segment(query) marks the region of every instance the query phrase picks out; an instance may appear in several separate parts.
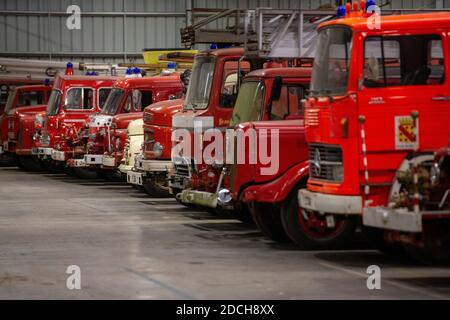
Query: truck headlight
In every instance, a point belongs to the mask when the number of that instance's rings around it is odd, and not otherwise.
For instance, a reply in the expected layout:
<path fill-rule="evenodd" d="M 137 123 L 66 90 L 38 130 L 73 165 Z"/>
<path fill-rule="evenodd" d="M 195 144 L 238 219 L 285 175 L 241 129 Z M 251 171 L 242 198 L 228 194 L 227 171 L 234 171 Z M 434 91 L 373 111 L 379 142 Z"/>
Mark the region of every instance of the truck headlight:
<path fill-rule="evenodd" d="M 160 144 L 162 143 L 156 142 L 154 145 L 153 150 L 155 154 L 155 155 L 157 158 L 161 157 L 163 149 L 164 149 L 163 145 Z"/>

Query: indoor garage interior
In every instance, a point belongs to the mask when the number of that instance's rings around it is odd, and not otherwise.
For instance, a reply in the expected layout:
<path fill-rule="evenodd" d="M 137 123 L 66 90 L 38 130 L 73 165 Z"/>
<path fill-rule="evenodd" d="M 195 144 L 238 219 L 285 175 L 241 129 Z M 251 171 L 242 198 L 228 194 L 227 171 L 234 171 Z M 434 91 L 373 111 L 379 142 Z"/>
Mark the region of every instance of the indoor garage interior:
<path fill-rule="evenodd" d="M 384 0 L 380 1 L 290 0 L 0 0 L 0 299 L 10 299 L 281 300 L 417 300 L 450 299 L 450 79 L 450 0 Z"/>

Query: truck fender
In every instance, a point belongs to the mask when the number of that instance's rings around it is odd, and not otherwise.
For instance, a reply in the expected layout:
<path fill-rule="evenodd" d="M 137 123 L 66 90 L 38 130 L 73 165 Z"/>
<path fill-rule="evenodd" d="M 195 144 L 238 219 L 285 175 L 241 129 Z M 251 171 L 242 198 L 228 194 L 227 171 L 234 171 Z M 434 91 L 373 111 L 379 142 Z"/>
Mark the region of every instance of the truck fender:
<path fill-rule="evenodd" d="M 245 202 L 257 202 L 276 203 L 285 200 L 292 190 L 300 181 L 308 178 L 309 172 L 309 161 L 304 161 L 295 165 L 278 178 L 265 184 L 253 185 L 244 190 L 244 196 L 243 198 Z"/>

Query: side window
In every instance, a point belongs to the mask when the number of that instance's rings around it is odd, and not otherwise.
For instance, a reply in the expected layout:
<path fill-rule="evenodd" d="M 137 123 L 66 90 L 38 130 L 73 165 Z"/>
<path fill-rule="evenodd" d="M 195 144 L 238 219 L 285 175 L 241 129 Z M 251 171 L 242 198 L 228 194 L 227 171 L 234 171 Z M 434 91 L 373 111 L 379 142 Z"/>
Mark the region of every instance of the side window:
<path fill-rule="evenodd" d="M 289 86 L 288 89 L 289 112 L 290 115 L 303 115 L 302 103 L 302 99 L 304 99 L 306 95 L 305 93 L 305 89 L 303 87 L 299 86 Z"/>
<path fill-rule="evenodd" d="M 142 97 L 140 109 L 137 111 L 141 111 L 145 108 L 153 103 L 153 96 L 152 91 L 142 91 Z"/>
<path fill-rule="evenodd" d="M 279 99 L 275 101 L 272 101 L 272 104 L 270 116 L 270 120 L 281 120 L 285 118 L 289 113 L 288 94 L 288 87 L 286 86 L 282 86 L 281 91 L 281 93 Z"/>
<path fill-rule="evenodd" d="M 290 86 L 284 85 L 282 88 L 280 97 L 277 101 L 273 101 L 270 116 L 270 120 L 281 120 L 287 117 L 288 115 L 293 116 L 300 115 L 303 113 L 301 100 L 304 98 L 304 88 L 300 86 L 296 86 L 292 85 Z"/>
<path fill-rule="evenodd" d="M 98 90 L 98 104 L 100 109 L 103 109 L 105 103 L 108 96 L 112 89 L 113 88 L 102 88 Z"/>
<path fill-rule="evenodd" d="M 93 100 L 93 89 L 89 88 L 70 88 L 67 93 L 65 99 L 65 108 L 68 110 L 89 110 L 94 107 Z"/>
<path fill-rule="evenodd" d="M 41 91 L 20 91 L 19 97 L 18 101 L 17 106 L 30 106 L 34 105 L 43 104 L 44 102 L 44 93 Z"/>
<path fill-rule="evenodd" d="M 220 98 L 219 104 L 221 107 L 230 108 L 234 107 L 235 102 L 237 97 L 238 71 L 238 61 L 227 61 L 224 65 L 224 72 L 222 82 Z M 250 65 L 248 61 L 241 61 L 240 64 L 240 69 L 242 73 L 248 72 L 250 68 Z"/>
<path fill-rule="evenodd" d="M 370 37 L 365 40 L 364 61 L 364 86 L 369 88 L 395 86 L 424 85 L 429 85 L 442 83 L 444 79 L 444 65 L 442 47 L 442 41 L 438 35 L 424 35 L 422 36 L 406 36 Z"/>

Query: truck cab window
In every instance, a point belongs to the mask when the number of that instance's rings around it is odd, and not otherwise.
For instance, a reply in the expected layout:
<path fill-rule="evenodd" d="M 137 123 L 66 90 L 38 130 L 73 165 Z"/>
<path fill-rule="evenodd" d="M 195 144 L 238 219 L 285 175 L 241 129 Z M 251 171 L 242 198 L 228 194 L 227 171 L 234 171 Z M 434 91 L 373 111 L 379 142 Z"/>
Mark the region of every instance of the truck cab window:
<path fill-rule="evenodd" d="M 140 107 L 138 111 L 144 111 L 142 110 L 153 103 L 153 96 L 152 91 L 142 91 L 142 94 L 141 103 Z"/>
<path fill-rule="evenodd" d="M 94 107 L 93 100 L 93 89 L 89 88 L 70 88 L 67 93 L 65 99 L 65 106 L 67 110 L 89 110 Z"/>
<path fill-rule="evenodd" d="M 301 109 L 302 106 L 301 101 L 304 97 L 304 91 L 303 87 L 299 86 L 292 86 L 284 85 L 281 90 L 281 94 L 279 99 L 275 101 L 272 101 L 272 105 L 271 109 L 270 120 L 280 120 L 285 119 L 288 115 L 293 116 L 300 115 L 303 113 Z"/>
<path fill-rule="evenodd" d="M 364 86 L 368 88 L 395 86 L 428 85 L 439 84 L 443 82 L 444 76 L 444 65 L 442 47 L 442 41 L 438 35 L 421 35 L 419 36 L 402 36 L 370 37 L 365 40 L 364 61 Z"/>
<path fill-rule="evenodd" d="M 42 104 L 44 100 L 44 93 L 41 91 L 20 91 L 19 97 L 18 101 L 17 106 L 28 106 Z"/>
<path fill-rule="evenodd" d="M 98 90 L 98 102 L 99 108 L 103 109 L 104 106 L 108 96 L 112 89 L 113 88 L 102 88 Z"/>
<path fill-rule="evenodd" d="M 230 108 L 234 106 L 237 97 L 238 71 L 238 61 L 227 61 L 224 65 L 224 72 L 221 89 L 220 100 L 219 104 L 221 107 Z M 240 66 L 241 72 L 245 73 L 249 71 L 250 65 L 248 61 L 241 61 Z"/>

